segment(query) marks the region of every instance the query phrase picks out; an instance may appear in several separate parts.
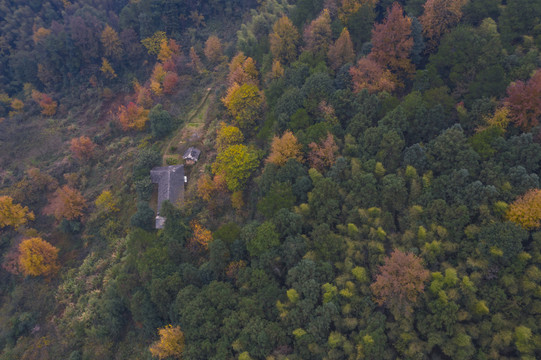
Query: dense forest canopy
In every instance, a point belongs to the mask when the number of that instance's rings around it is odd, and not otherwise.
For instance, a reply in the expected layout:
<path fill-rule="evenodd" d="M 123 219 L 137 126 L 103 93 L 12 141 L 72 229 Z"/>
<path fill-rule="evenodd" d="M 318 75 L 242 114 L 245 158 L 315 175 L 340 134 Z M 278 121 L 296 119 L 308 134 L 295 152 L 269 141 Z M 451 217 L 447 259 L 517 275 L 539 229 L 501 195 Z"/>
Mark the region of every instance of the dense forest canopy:
<path fill-rule="evenodd" d="M 232 1 L 130 0 L 0 0 L 0 360 L 23 359 L 269 359 L 541 359 L 541 3 L 537 0 L 268 0 Z M 154 167 L 184 164 L 185 182 L 180 201 L 158 203 L 158 191 L 149 173 Z M 184 152 L 193 146 L 202 152 L 198 159 L 183 159 Z M 166 221 L 162 229 L 156 229 L 156 211 Z"/>

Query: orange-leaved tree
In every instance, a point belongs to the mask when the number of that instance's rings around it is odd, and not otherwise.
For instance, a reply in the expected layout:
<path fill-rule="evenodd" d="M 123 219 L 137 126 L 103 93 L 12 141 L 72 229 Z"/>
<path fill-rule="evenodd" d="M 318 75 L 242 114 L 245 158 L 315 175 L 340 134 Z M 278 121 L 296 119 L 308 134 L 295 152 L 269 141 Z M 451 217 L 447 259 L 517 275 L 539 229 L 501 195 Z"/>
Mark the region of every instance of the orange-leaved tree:
<path fill-rule="evenodd" d="M 306 50 L 310 51 L 316 54 L 321 54 L 326 55 L 331 41 L 332 34 L 330 12 L 326 9 L 324 9 L 318 18 L 314 19 L 304 30 L 303 35 Z"/>
<path fill-rule="evenodd" d="M 287 16 L 283 16 L 277 20 L 273 26 L 273 32 L 269 35 L 270 49 L 275 59 L 283 63 L 288 64 L 294 61 L 297 55 L 297 47 L 300 39 L 300 35 L 296 28 Z"/>
<path fill-rule="evenodd" d="M 462 8 L 469 0 L 427 0 L 423 7 L 424 7 L 424 11 L 419 20 L 423 28 L 423 33 L 427 41 L 427 50 L 430 51 L 436 48 L 442 36 L 453 28 L 460 20 L 462 16 Z"/>
<path fill-rule="evenodd" d="M 354 92 L 359 92 L 366 88 L 370 93 L 374 93 L 382 91 L 391 92 L 398 86 L 392 73 L 374 60 L 368 57 L 364 57 L 359 60 L 356 66 L 351 67 L 349 71 L 352 78 Z"/>
<path fill-rule="evenodd" d="M 204 54 L 208 61 L 213 64 L 220 62 L 223 57 L 223 50 L 221 42 L 219 38 L 215 35 L 211 35 L 205 43 Z"/>
<path fill-rule="evenodd" d="M 413 40 L 411 36 L 411 19 L 403 14 L 403 9 L 396 1 L 388 11 L 387 16 L 381 24 L 375 24 L 372 33 L 372 40 L 371 38 L 372 48 L 369 57 L 385 68 L 390 69 L 392 73 L 400 79 L 409 77 L 414 71 L 414 66 L 409 58 L 413 44 Z"/>
<path fill-rule="evenodd" d="M 38 276 L 42 275 L 47 276 L 55 274 L 59 268 L 58 261 L 58 249 L 46 241 L 38 237 L 23 240 L 19 246 L 19 266 L 22 272 L 26 275 Z"/>
<path fill-rule="evenodd" d="M 275 164 L 281 166 L 285 164 L 289 159 L 295 159 L 302 163 L 303 159 L 301 149 L 301 145 L 295 136 L 292 132 L 288 130 L 281 137 L 275 136 L 272 141 L 271 148 L 271 152 L 269 156 L 266 160 L 266 162 Z"/>
<path fill-rule="evenodd" d="M 541 189 L 531 189 L 514 201 L 509 207 L 507 213 L 507 217 L 510 221 L 519 225 L 528 230 L 538 229 L 541 225 Z"/>
<path fill-rule="evenodd" d="M 100 39 L 106 56 L 111 57 L 115 59 L 119 59 L 122 55 L 122 45 L 117 32 L 111 27 L 111 26 L 107 25 L 102 32 Z"/>
<path fill-rule="evenodd" d="M 429 271 L 425 269 L 420 258 L 411 253 L 405 253 L 396 249 L 385 260 L 384 265 L 379 267 L 379 273 L 376 277 L 376 281 L 370 286 L 376 301 L 380 305 L 384 305 L 389 308 L 395 317 L 406 315 L 407 316 L 411 315 L 413 308 L 418 297 L 424 290 L 424 285 L 429 277 Z"/>
<path fill-rule="evenodd" d="M 42 110 L 41 113 L 44 115 L 48 116 L 52 116 L 56 114 L 57 107 L 58 103 L 55 101 L 49 96 L 36 90 L 32 90 L 31 96 L 34 101 L 38 103 Z"/>
<path fill-rule="evenodd" d="M 189 53 L 190 58 L 191 62 L 190 65 L 195 72 L 200 73 L 204 70 L 204 68 L 199 56 L 195 50 L 196 49 L 192 46 Z"/>
<path fill-rule="evenodd" d="M 86 201 L 79 191 L 65 184 L 62 188 L 57 189 L 49 204 L 44 211 L 47 214 L 52 214 L 59 220 L 63 219 L 70 220 L 79 219 L 82 215 L 87 206 Z"/>
<path fill-rule="evenodd" d="M 149 116 L 148 118 L 149 111 L 138 105 L 132 102 L 131 102 L 126 106 L 120 106 L 117 113 L 117 117 L 123 130 L 125 131 L 134 129 L 137 130 L 143 130 L 148 122 Z"/>
<path fill-rule="evenodd" d="M 208 203 L 208 207 L 210 210 L 214 210 L 221 199 L 218 195 L 222 192 L 225 192 L 227 189 L 227 185 L 225 181 L 225 175 L 222 173 L 218 173 L 213 178 L 208 174 L 203 174 L 198 180 L 197 184 L 197 188 L 198 196 Z"/>
<path fill-rule="evenodd" d="M 70 145 L 70 149 L 75 157 L 80 160 L 84 160 L 85 161 L 90 159 L 93 157 L 96 146 L 89 137 L 85 136 L 80 136 L 82 137 L 72 139 Z"/>
<path fill-rule="evenodd" d="M 272 79 L 276 79 L 280 78 L 284 75 L 285 71 L 283 67 L 279 61 L 274 59 L 270 73 L 268 75 L 269 78 Z"/>
<path fill-rule="evenodd" d="M 347 63 L 352 63 L 355 59 L 355 54 L 353 44 L 350 37 L 349 31 L 345 27 L 341 33 L 339 37 L 334 44 L 330 46 L 327 56 L 331 67 L 335 70 L 339 69 L 341 66 Z"/>
<path fill-rule="evenodd" d="M 210 243 L 213 240 L 211 231 L 202 226 L 197 220 L 193 220 L 189 223 L 193 234 L 189 241 L 189 246 L 193 248 L 197 247 L 201 247 L 206 250 L 207 250 Z"/>
<path fill-rule="evenodd" d="M 153 343 L 149 348 L 152 355 L 160 359 L 164 359 L 170 357 L 181 359 L 184 349 L 185 345 L 184 334 L 181 330 L 179 326 L 166 325 L 168 326 L 158 329 L 158 331 L 160 338 L 158 341 Z"/>
<path fill-rule="evenodd" d="M 258 84 L 259 73 L 256 67 L 255 62 L 251 57 L 246 57 L 243 52 L 239 52 L 230 62 L 229 69 L 228 82 L 230 86 L 236 83 L 242 85 L 246 83 L 250 83 L 256 85 Z"/>
<path fill-rule="evenodd" d="M 0 196 L 0 229 L 9 226 L 17 230 L 21 226 L 25 224 L 29 220 L 34 220 L 34 216 L 33 212 L 29 211 L 28 207 L 24 207 L 19 204 L 13 203 L 13 199 L 8 196 Z"/>
<path fill-rule="evenodd" d="M 538 69 L 529 80 L 525 82 L 520 80 L 513 83 L 507 88 L 507 96 L 504 100 L 504 104 L 509 110 L 509 117 L 519 127 L 526 131 L 538 125 L 541 118 L 541 69 Z"/>
<path fill-rule="evenodd" d="M 321 142 L 317 144 L 313 142 L 309 144 L 311 150 L 308 156 L 308 159 L 311 166 L 321 171 L 332 166 L 336 160 L 336 155 L 338 151 L 338 147 L 335 142 L 334 137 L 331 133 L 328 133 L 326 138 Z"/>

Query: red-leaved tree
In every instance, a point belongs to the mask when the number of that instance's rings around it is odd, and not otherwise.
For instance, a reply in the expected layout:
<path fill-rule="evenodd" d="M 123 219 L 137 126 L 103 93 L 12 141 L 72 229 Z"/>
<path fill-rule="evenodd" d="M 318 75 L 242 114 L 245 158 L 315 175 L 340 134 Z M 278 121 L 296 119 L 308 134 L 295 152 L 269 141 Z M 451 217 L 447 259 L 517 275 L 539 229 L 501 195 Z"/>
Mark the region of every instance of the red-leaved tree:
<path fill-rule="evenodd" d="M 513 83 L 507 88 L 507 96 L 504 100 L 504 104 L 509 110 L 509 116 L 514 123 L 526 131 L 533 127 L 538 125 L 541 117 L 541 69 L 538 69 L 532 77 L 526 82 L 520 80 Z"/>
<path fill-rule="evenodd" d="M 384 265 L 379 267 L 379 273 L 376 277 L 376 281 L 371 285 L 371 289 L 375 297 L 376 302 L 380 305 L 384 305 L 389 308 L 395 317 L 402 316 L 410 316 L 418 297 L 424 290 L 424 284 L 429 278 L 429 271 L 425 269 L 420 258 L 411 253 L 406 253 L 395 249 L 390 256 L 385 259 Z"/>
<path fill-rule="evenodd" d="M 338 147 L 335 142 L 333 135 L 330 133 L 328 133 L 326 139 L 321 142 L 322 143 L 317 144 L 313 142 L 309 144 L 310 152 L 308 156 L 309 161 L 311 166 L 321 171 L 332 166 L 336 160 L 336 155 L 338 151 Z"/>

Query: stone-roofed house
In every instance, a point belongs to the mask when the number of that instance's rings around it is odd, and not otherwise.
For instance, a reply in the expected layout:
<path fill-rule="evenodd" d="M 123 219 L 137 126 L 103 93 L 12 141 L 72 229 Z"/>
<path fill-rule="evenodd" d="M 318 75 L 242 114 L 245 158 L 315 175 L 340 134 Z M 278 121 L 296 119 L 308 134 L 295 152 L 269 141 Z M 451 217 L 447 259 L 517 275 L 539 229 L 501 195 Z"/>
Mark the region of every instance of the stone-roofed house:
<path fill-rule="evenodd" d="M 188 164 L 194 164 L 198 159 L 200 155 L 201 151 L 198 149 L 194 147 L 191 147 L 187 149 L 183 156 L 183 159 L 187 161 L 185 162 Z"/>
<path fill-rule="evenodd" d="M 151 170 L 150 174 L 152 183 L 158 183 L 158 200 L 157 205 L 156 228 L 160 229 L 164 227 L 165 219 L 160 213 L 163 202 L 167 200 L 174 204 L 177 204 L 183 200 L 184 192 L 184 181 L 185 183 L 184 169 L 183 165 L 173 165 L 175 166 L 158 167 Z"/>

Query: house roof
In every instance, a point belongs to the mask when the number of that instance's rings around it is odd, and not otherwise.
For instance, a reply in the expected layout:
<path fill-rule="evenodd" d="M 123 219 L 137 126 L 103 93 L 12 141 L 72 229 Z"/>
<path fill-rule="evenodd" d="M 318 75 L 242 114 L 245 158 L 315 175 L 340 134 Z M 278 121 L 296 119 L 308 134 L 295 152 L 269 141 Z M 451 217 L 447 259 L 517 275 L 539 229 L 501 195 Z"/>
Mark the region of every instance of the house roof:
<path fill-rule="evenodd" d="M 183 156 L 183 160 L 184 159 L 194 160 L 197 161 L 199 156 L 200 156 L 201 151 L 198 149 L 194 147 L 191 147 L 187 149 Z"/>
<path fill-rule="evenodd" d="M 160 216 L 156 216 L 155 221 L 155 228 L 158 229 L 163 229 L 165 225 L 165 222 L 166 218 Z"/>
<path fill-rule="evenodd" d="M 184 169 L 183 165 L 173 165 L 175 166 L 160 167 L 152 169 L 150 173 L 152 182 L 158 184 L 158 201 L 157 208 L 158 215 L 160 214 L 162 203 L 167 200 L 174 204 L 177 203 L 183 199 L 184 187 Z"/>

